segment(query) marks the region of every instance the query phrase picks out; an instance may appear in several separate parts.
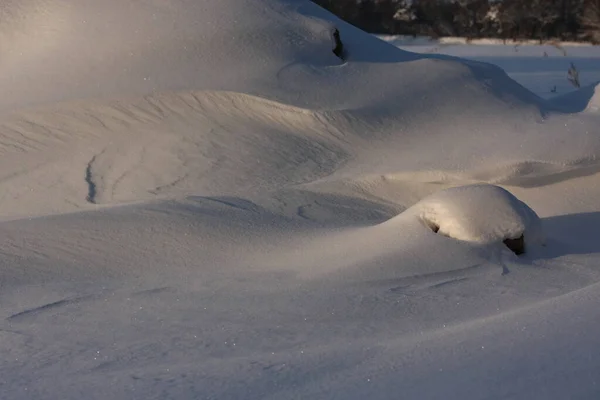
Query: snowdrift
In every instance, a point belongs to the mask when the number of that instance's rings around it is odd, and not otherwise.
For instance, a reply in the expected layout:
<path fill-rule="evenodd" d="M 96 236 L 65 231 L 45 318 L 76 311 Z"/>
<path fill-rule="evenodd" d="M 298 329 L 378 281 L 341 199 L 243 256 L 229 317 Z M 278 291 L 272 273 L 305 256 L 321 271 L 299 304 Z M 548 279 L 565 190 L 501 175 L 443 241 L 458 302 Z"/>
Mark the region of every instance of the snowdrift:
<path fill-rule="evenodd" d="M 333 54 L 333 27 L 340 24 L 345 45 L 358 61 L 397 61 L 415 59 L 410 53 L 392 50 L 390 46 L 345 24 L 312 3 L 295 0 L 177 0 L 169 2 L 108 0 L 100 3 L 93 0 L 30 0 L 21 2 L 9 1 L 2 4 L 0 39 L 5 55 L 2 65 L 0 86 L 7 95 L 0 105 L 0 109 L 84 98 L 109 98 L 182 90 L 227 90 L 293 100 L 304 105 L 318 95 L 332 92 L 322 103 L 328 107 L 334 99 L 342 103 L 348 90 L 336 93 L 350 77 L 346 74 L 336 77 L 341 60 Z M 320 76 L 326 87 L 305 84 Z M 358 70 L 358 74 L 365 76 L 365 71 Z"/>
<path fill-rule="evenodd" d="M 585 356 L 600 345 L 597 332 L 598 262 L 598 199 L 599 114 L 541 100 L 492 66 L 448 57 L 418 55 L 400 50 L 346 24 L 306 0 L 9 0 L 0 2 L 0 218 L 0 384 L 5 398 L 221 398 L 304 398 L 385 399 L 402 392 L 409 398 L 446 398 L 448 393 L 460 393 L 460 398 L 597 398 L 598 360 Z M 540 241 L 542 224 L 549 244 L 518 258 L 493 243 L 523 236 L 529 245 Z M 336 28 L 344 45 L 344 60 L 334 54 Z M 508 186 L 509 192 L 483 183 Z"/>
<path fill-rule="evenodd" d="M 411 181 L 428 181 L 431 177 L 457 183 L 467 180 L 532 187 L 597 171 L 600 137 L 588 133 L 597 126 L 597 116 L 581 117 L 556 113 L 555 108 L 508 78 L 500 69 L 486 64 L 418 55 L 403 51 L 347 25 L 310 2 L 298 0 L 228 0 L 156 2 L 32 0 L 2 3 L 0 38 L 5 54 L 0 65 L 0 88 L 5 95 L 0 102 L 0 138 L 2 193 L 0 200 L 5 217 L 67 212 L 91 206 L 197 194 L 245 194 L 250 187 L 262 192 L 323 179 L 359 181 L 375 176 L 389 176 Z M 345 63 L 333 54 L 332 29 L 339 29 L 346 53 Z"/>

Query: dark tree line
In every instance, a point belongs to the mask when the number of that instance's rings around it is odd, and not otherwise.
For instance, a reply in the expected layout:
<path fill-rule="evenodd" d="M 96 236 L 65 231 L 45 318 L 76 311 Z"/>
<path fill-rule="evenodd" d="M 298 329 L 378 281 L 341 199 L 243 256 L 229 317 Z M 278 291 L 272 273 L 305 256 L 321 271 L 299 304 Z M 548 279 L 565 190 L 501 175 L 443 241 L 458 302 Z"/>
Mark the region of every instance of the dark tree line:
<path fill-rule="evenodd" d="M 434 37 L 449 36 L 460 36 L 470 38 L 480 38 L 489 37 L 515 40 L 520 39 L 534 39 L 542 41 L 554 39 L 567 40 L 587 40 L 600 44 L 600 0 L 312 0 L 349 22 L 368 32 L 386 34 L 425 35 Z"/>

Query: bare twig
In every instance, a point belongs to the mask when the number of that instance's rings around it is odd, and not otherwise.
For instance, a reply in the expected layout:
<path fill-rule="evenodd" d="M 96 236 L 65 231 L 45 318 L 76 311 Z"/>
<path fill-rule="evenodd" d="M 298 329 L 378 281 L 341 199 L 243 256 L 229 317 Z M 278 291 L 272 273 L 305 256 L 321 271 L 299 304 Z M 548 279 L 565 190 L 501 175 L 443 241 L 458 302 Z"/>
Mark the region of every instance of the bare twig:
<path fill-rule="evenodd" d="M 579 76 L 579 72 L 576 67 L 572 62 L 568 71 L 568 75 L 567 79 L 577 88 L 581 87 Z"/>

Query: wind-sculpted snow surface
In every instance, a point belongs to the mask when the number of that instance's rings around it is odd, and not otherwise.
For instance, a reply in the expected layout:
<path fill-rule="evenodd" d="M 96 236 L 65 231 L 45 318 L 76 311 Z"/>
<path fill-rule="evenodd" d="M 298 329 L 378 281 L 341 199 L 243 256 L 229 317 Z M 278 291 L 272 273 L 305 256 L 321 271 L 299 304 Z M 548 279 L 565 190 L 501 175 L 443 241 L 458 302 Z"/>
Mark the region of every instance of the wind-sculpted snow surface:
<path fill-rule="evenodd" d="M 600 116 L 595 110 L 597 95 L 589 88 L 552 102 L 538 98 L 489 64 L 404 52 L 348 25 L 306 0 L 0 0 L 0 248 L 0 399 L 165 399 L 213 398 L 468 399 L 584 399 L 600 397 L 597 381 L 600 363 L 589 351 L 598 347 L 598 268 Z M 528 252 L 518 257 L 498 242 L 517 239 L 524 236 Z M 336 28 L 344 47 L 343 60 L 334 54 Z"/>

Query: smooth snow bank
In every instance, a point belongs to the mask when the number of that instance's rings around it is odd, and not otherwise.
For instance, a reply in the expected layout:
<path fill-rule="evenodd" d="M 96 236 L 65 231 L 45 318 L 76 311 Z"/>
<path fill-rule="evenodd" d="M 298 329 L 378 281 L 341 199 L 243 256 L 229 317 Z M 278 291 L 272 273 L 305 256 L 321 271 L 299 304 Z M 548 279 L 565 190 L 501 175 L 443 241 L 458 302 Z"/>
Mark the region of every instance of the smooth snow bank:
<path fill-rule="evenodd" d="M 448 399 L 448 393 L 458 393 L 460 399 L 593 399 L 598 397 L 597 376 L 600 360 L 589 353 L 598 346 L 598 284 L 577 290 L 599 279 L 597 244 L 581 247 L 579 256 L 567 245 L 552 246 L 561 259 L 502 258 L 490 261 L 488 250 L 433 234 L 415 218 L 404 218 L 403 223 L 354 229 L 338 238 L 338 228 L 291 215 L 276 215 L 239 198 L 198 198 L 181 201 L 160 202 L 1 223 L 0 235 L 0 373 L 3 398 L 41 400 L 50 398 L 103 400 L 212 398 L 217 399 L 395 399 L 398 392 L 408 399 Z M 599 216 L 577 216 L 551 225 L 553 236 L 568 226 L 572 242 L 597 233 Z M 333 202 L 329 210 L 347 209 L 348 223 L 376 208 L 350 198 Z M 557 197 L 572 186 L 565 183 L 554 188 L 529 190 L 528 196 Z M 298 276 L 300 269 L 330 270 L 309 280 Z M 343 268 L 331 270 L 328 260 L 320 255 L 326 249 Z M 586 193 L 587 205 L 593 207 L 600 185 Z M 326 196 L 318 196 L 312 207 L 328 204 Z"/>
<path fill-rule="evenodd" d="M 417 215 L 426 225 L 444 235 L 460 240 L 484 244 L 496 242 L 501 242 L 506 239 L 518 239 L 523 235 L 527 244 L 539 244 L 543 241 L 543 237 L 540 220 L 536 213 L 528 206 L 506 190 L 500 187 L 492 185 L 469 185 L 443 190 L 424 199 L 405 212 Z"/>
<path fill-rule="evenodd" d="M 0 110 L 84 98 L 110 98 L 182 90 L 222 90 L 239 92 L 315 106 L 319 98 L 325 96 L 322 106 L 330 106 L 332 102 L 343 103 L 351 74 L 335 71 L 343 62 L 333 54 L 332 29 L 338 24 L 345 47 L 351 51 L 353 59 L 365 61 L 390 61 L 413 60 L 420 57 L 411 53 L 393 50 L 392 46 L 359 31 L 309 1 L 299 0 L 145 0 L 28 0 L 0 2 L 0 44 L 3 56 L 0 65 L 0 86 L 3 96 L 0 100 Z M 362 85 L 372 85 L 377 92 L 386 88 L 371 79 L 368 68 L 353 68 L 362 78 Z M 310 82 L 320 79 L 322 88 Z"/>

